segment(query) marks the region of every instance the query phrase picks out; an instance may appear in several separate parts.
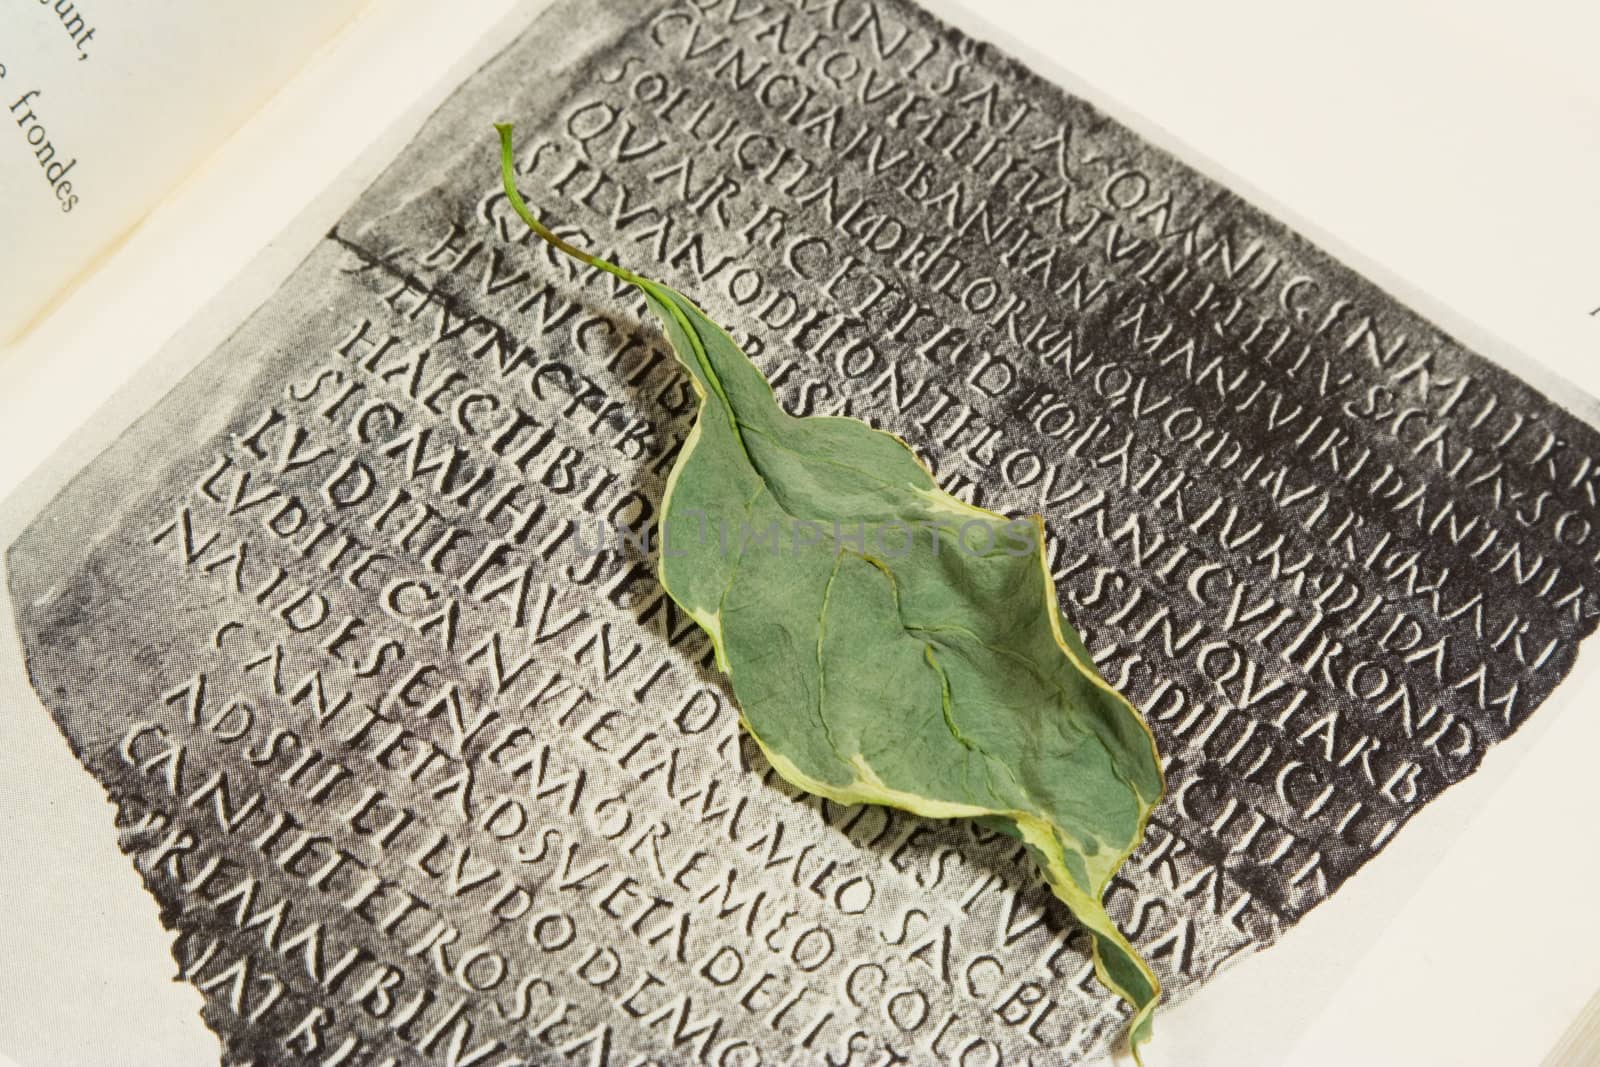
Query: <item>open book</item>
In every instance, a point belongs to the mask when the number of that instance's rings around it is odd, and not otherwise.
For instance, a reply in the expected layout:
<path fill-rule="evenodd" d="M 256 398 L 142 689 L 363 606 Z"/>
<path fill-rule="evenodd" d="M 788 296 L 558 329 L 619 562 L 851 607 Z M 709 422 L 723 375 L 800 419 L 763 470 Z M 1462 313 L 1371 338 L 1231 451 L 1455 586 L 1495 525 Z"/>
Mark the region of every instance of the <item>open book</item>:
<path fill-rule="evenodd" d="M 662 598 L 649 557 L 625 542 L 590 551 L 596 524 L 647 520 L 690 415 L 688 387 L 636 299 L 532 243 L 504 205 L 492 122 L 519 124 L 518 183 L 562 235 L 678 284 L 737 334 L 795 411 L 861 415 L 908 438 L 957 495 L 1011 513 L 1044 515 L 1061 602 L 1104 672 L 1145 709 L 1166 760 L 1170 794 L 1108 898 L 1111 914 L 1156 967 L 1168 992 L 1152 1063 L 1539 1062 L 1592 993 L 1591 859 L 1569 846 L 1598 729 L 1583 707 L 1600 586 L 1592 306 L 1576 276 L 1597 225 L 1574 205 L 1596 171 L 1592 144 L 1563 132 L 1596 106 L 1559 57 L 1522 71 L 1514 142 L 1538 174 L 1429 145 L 1398 120 L 1354 158 L 1440 167 L 1438 190 L 1351 166 L 1376 192 L 1339 208 L 1307 177 L 1266 197 L 1239 178 L 1337 130 L 1306 94 L 1267 104 L 1241 80 L 1229 112 L 1286 124 L 1252 155 L 1152 74 L 1146 35 L 1110 15 L 911 4 L 562 3 L 522 5 L 500 23 L 381 3 L 359 19 L 177 197 L 6 356 L 23 389 L 6 398 L 5 760 L 18 789 L 6 823 L 7 986 L 0 1047 L 23 1062 L 209 1062 L 246 1063 L 1062 1063 L 1114 1055 L 1124 1016 L 1094 980 L 1085 942 L 1010 839 L 976 827 L 800 798 L 745 740 L 701 633 Z M 1504 104 L 1509 84 L 1472 88 L 1488 45 L 1464 29 L 1428 46 L 1438 93 Z M 1437 203 L 1477 206 L 1478 236 L 1440 252 L 1425 229 L 1375 234 Z M 224 234 L 245 271 L 229 284 L 170 270 L 170 252 Z M 286 149 L 345 145 L 292 194 L 247 185 Z M 1333 79 L 1338 63 L 1263 48 L 1255 71 Z M 1238 39 L 1174 12 L 1173 52 Z M 1224 158 L 1211 164 L 1113 100 L 1119 97 Z M 1488 196 L 1525 205 L 1516 228 L 1481 212 Z M 318 41 L 326 28 L 287 15 L 282 40 Z M 1414 45 L 1432 28 L 1421 14 L 1385 31 Z M 79 408 L 141 368 L 94 419 Z"/>

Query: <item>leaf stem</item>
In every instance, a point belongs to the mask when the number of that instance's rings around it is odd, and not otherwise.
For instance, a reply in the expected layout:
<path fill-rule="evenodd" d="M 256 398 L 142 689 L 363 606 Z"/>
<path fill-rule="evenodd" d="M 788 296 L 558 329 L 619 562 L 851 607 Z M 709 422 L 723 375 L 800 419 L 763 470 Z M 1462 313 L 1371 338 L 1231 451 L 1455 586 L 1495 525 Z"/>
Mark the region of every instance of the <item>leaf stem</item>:
<path fill-rule="evenodd" d="M 627 282 L 643 286 L 644 280 L 630 271 L 573 245 L 554 234 L 533 213 L 517 190 L 513 158 L 512 123 L 495 123 L 499 135 L 501 151 L 501 166 L 504 188 L 509 202 L 516 213 L 538 236 L 557 249 L 582 262 L 607 272 Z"/>

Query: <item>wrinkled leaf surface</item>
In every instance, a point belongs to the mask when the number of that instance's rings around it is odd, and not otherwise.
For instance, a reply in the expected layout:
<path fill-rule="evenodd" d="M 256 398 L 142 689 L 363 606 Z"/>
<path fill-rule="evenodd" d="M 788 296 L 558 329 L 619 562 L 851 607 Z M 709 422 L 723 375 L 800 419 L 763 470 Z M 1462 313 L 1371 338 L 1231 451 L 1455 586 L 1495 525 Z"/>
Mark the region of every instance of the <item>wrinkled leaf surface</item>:
<path fill-rule="evenodd" d="M 764 376 L 725 333 L 681 293 L 556 242 L 560 247 L 639 286 L 693 380 L 700 402 L 698 417 L 669 477 L 660 526 L 661 583 L 710 636 L 748 729 L 779 774 L 795 785 L 838 802 L 886 804 L 933 818 L 975 817 L 1025 842 L 1053 891 L 1092 935 L 1099 979 L 1134 1007 L 1133 1044 L 1145 1039 L 1160 987 L 1100 903 L 1111 877 L 1137 845 L 1164 785 L 1151 733 L 1135 709 L 1097 674 L 1078 635 L 1061 615 L 1045 563 L 1041 520 L 1014 520 L 967 504 L 943 492 L 903 440 L 846 417 L 795 417 L 782 410 Z M 506 194 L 531 226 L 548 236 L 515 194 L 507 127 L 501 127 Z"/>

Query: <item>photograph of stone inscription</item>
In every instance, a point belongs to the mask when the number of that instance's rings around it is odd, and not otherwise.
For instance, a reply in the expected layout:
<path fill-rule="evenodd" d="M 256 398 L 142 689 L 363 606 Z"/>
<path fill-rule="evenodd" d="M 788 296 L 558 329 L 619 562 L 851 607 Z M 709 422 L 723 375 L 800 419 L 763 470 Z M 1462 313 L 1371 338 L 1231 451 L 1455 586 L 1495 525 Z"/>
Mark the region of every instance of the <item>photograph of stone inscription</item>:
<path fill-rule="evenodd" d="M 76 756 L 118 805 L 114 834 L 173 930 L 176 973 L 199 992 L 227 1065 L 1075 1064 L 1117 1054 L 1161 1065 L 1161 1007 L 1200 997 L 1219 969 L 1272 946 L 1538 710 L 1594 627 L 1600 431 L 1231 192 L 1067 91 L 905 0 L 725 11 L 727 5 L 559 0 L 454 92 L 269 299 L 41 510 L 7 549 L 4 568 L 30 684 Z"/>

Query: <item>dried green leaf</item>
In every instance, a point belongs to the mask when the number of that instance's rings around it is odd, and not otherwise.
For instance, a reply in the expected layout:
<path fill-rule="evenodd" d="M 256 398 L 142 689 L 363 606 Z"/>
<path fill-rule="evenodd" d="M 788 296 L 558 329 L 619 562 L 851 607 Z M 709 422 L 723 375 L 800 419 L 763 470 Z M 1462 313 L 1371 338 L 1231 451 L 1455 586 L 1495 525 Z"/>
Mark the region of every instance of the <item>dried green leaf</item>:
<path fill-rule="evenodd" d="M 1091 935 L 1099 980 L 1133 1006 L 1132 1045 L 1146 1040 L 1159 991 L 1157 979 L 1105 911 L 1101 899 L 1113 875 L 1136 847 L 1165 787 L 1152 735 L 1136 709 L 1097 674 L 1078 635 L 1061 615 L 1045 562 L 1042 520 L 1015 520 L 969 505 L 943 492 L 903 440 L 846 417 L 794 417 L 780 408 L 766 379 L 723 330 L 680 293 L 585 253 L 551 234 L 529 211 L 515 188 L 510 126 L 499 125 L 506 196 L 529 226 L 564 252 L 637 285 L 693 379 L 700 411 L 668 480 L 660 524 L 661 584 L 710 636 L 748 729 L 779 774 L 798 787 L 839 802 L 884 804 L 934 818 L 975 817 L 1024 841 L 1052 889 Z"/>

